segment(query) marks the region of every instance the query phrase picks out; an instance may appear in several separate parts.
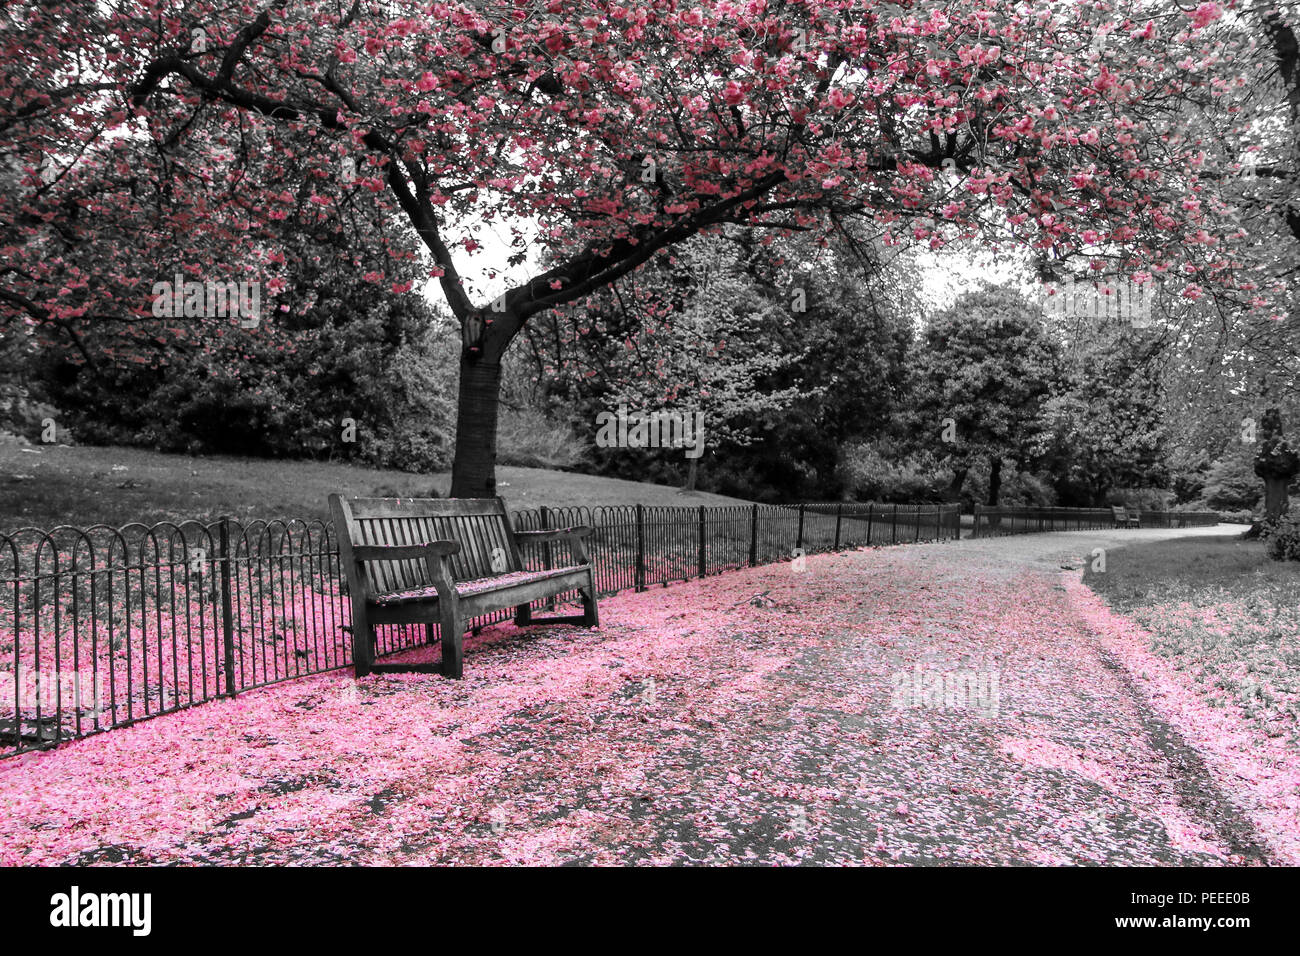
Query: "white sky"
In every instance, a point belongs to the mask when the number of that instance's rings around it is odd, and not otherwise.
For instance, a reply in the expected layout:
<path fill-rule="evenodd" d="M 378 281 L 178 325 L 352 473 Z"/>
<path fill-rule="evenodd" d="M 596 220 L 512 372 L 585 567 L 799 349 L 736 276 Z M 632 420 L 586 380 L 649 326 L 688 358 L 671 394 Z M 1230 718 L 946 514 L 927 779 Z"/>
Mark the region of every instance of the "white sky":
<path fill-rule="evenodd" d="M 917 255 L 925 274 L 922 296 L 930 312 L 948 307 L 962 293 L 983 286 L 1015 281 L 1024 277 L 1024 258 L 1020 252 L 1008 248 L 996 254 L 981 249 L 952 246 L 936 252 L 925 251 Z M 453 258 L 472 302 L 486 304 L 498 295 L 541 271 L 540 246 L 529 244 L 527 262 L 510 268 L 507 263 L 512 251 L 509 225 L 500 222 L 493 224 L 477 224 L 463 231 L 448 229 L 447 236 L 473 235 L 481 247 L 470 254 L 460 247 L 453 248 Z M 431 302 L 445 306 L 445 301 L 437 279 L 429 279 L 423 292 Z M 495 270 L 495 278 L 488 277 Z"/>

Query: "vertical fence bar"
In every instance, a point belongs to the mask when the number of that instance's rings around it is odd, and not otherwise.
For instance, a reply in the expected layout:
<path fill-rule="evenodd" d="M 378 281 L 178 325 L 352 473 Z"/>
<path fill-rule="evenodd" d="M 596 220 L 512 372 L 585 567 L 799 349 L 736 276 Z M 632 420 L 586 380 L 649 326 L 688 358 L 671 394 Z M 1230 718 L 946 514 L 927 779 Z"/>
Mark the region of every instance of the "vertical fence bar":
<path fill-rule="evenodd" d="M 795 548 L 802 549 L 804 537 L 805 515 L 805 505 L 801 503 L 798 510 L 798 523 L 797 538 Z"/>
<path fill-rule="evenodd" d="M 841 534 L 843 511 L 843 502 L 837 503 L 834 543 L 833 550 L 838 551 L 841 545 Z"/>
<path fill-rule="evenodd" d="M 542 546 L 543 569 L 551 570 L 553 566 L 552 546 L 550 541 L 545 541 Z M 541 530 L 550 530 L 552 526 L 550 509 L 543 504 L 539 510 L 541 526 Z M 556 607 L 556 597 L 553 595 L 547 599 L 546 606 L 548 612 L 554 611 Z"/>
<path fill-rule="evenodd" d="M 753 503 L 752 507 L 749 563 L 751 567 L 756 566 L 758 562 L 759 518 L 759 506 Z"/>
<path fill-rule="evenodd" d="M 229 517 L 223 516 L 220 522 L 219 535 L 219 551 L 221 567 L 221 619 L 226 696 L 233 698 L 236 694 L 234 674 L 234 645 L 232 603 L 230 541 L 229 538 Z"/>
<path fill-rule="evenodd" d="M 698 575 L 701 579 L 707 575 L 706 527 L 706 506 L 700 505 L 698 509 Z"/>
<path fill-rule="evenodd" d="M 891 520 L 891 544 L 897 544 L 897 522 L 899 505 L 896 502 L 893 506 Z"/>
<path fill-rule="evenodd" d="M 645 541 L 645 529 L 644 506 L 638 502 L 636 506 L 636 515 L 635 590 L 639 592 L 646 590 Z"/>

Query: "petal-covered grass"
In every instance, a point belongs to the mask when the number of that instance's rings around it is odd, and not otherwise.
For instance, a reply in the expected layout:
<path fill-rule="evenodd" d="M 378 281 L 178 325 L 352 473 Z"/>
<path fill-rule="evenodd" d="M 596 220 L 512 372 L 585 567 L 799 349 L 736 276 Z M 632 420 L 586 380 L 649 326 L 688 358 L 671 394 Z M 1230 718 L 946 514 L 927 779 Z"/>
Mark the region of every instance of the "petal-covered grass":
<path fill-rule="evenodd" d="M 1139 691 L 1052 567 L 1037 560 L 1093 538 L 1053 535 L 882 549 L 808 558 L 803 572 L 781 564 L 603 600 L 601 629 L 495 627 L 468 641 L 465 681 L 426 675 L 379 675 L 359 682 L 338 673 L 297 680 L 0 764 L 0 852 L 5 863 L 710 863 L 1025 863 L 1214 864 L 1285 858 L 1288 822 L 1276 817 L 1241 818 L 1213 764 L 1199 769 L 1163 730 L 1158 701 Z"/>
<path fill-rule="evenodd" d="M 1188 679 L 1188 671 L 1175 660 L 1164 656 L 1150 631 L 1110 610 L 1098 596 L 1074 580 L 1066 584 L 1084 621 L 1102 638 L 1102 644 L 1134 678 L 1134 684 L 1146 701 L 1163 715 L 1206 766 L 1209 777 L 1251 824 L 1279 862 L 1295 865 L 1300 861 L 1300 751 L 1292 738 L 1276 735 L 1252 711 L 1213 704 L 1203 687 Z"/>
<path fill-rule="evenodd" d="M 1134 545 L 1109 553 L 1105 573 L 1089 572 L 1085 580 L 1115 607 L 1150 631 L 1152 650 L 1171 661 L 1201 691 L 1210 706 L 1234 708 L 1257 723 L 1267 736 L 1286 736 L 1293 745 L 1300 744 L 1300 564 L 1271 561 L 1259 541 L 1244 541 L 1238 535 Z"/>
<path fill-rule="evenodd" d="M 1079 594 L 1080 607 L 1108 644 L 1123 656 L 1145 692 L 1160 700 L 1186 739 L 1193 743 L 1262 832 L 1275 834 L 1280 857 L 1300 861 L 1300 600 L 1300 565 L 1269 560 L 1261 543 L 1233 535 L 1136 544 L 1108 552 L 1104 572 L 1089 569 L 1084 579 L 1110 606 L 1085 591 Z"/>

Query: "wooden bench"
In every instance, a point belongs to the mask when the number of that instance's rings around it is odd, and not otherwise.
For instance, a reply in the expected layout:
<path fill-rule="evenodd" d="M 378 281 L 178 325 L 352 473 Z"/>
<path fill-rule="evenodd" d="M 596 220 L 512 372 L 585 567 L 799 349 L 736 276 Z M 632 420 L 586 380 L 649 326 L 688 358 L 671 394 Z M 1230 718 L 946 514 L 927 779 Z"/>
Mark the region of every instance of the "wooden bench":
<path fill-rule="evenodd" d="M 328 499 L 351 604 L 353 657 L 356 677 L 373 672 L 432 671 L 432 665 L 375 664 L 375 630 L 376 625 L 425 623 L 427 640 L 432 644 L 434 623 L 440 625 L 442 675 L 460 679 L 463 671 L 463 636 L 471 617 L 514 607 L 516 624 L 578 623 L 590 627 L 599 624 L 593 568 L 584 541 L 592 532 L 586 527 L 524 532 L 513 530 L 503 499 L 419 499 L 345 498 L 335 493 Z M 519 544 L 566 540 L 576 563 L 539 572 L 526 570 L 520 558 Z M 583 606 L 583 614 L 533 619 L 530 602 L 579 590 Z"/>
<path fill-rule="evenodd" d="M 1125 507 L 1114 505 L 1112 511 L 1116 528 L 1125 527 L 1131 527 L 1140 528 L 1140 516 L 1138 512 L 1126 509 Z"/>

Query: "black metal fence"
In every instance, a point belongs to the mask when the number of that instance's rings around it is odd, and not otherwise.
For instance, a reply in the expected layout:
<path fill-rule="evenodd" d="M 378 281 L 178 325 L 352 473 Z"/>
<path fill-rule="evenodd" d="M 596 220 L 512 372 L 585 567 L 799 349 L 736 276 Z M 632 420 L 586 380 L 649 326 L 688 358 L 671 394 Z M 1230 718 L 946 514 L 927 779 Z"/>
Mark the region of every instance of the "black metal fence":
<path fill-rule="evenodd" d="M 1115 513 L 1109 508 L 998 508 L 975 506 L 972 537 L 980 537 L 1043 532 L 1112 529 L 1117 526 Z M 1138 511 L 1126 513 L 1138 515 L 1141 528 L 1183 528 L 1215 525 L 1221 521 L 1218 512 L 1168 511 Z"/>
<path fill-rule="evenodd" d="M 22 530 L 0 536 L 0 756 L 46 747 L 261 686 L 350 664 L 349 611 L 332 528 L 326 521 L 290 519 L 242 523 L 223 521 Z M 601 594 L 654 586 L 814 553 L 867 546 L 954 539 L 961 533 L 957 506 L 833 503 L 783 506 L 543 508 L 512 514 L 520 531 L 588 524 L 595 530 L 591 551 Z M 427 642 L 421 626 L 379 628 L 377 653 L 386 656 Z M 524 558 L 532 569 L 570 560 L 563 544 L 530 546 Z M 479 627 L 510 616 L 502 612 L 471 622 Z"/>

